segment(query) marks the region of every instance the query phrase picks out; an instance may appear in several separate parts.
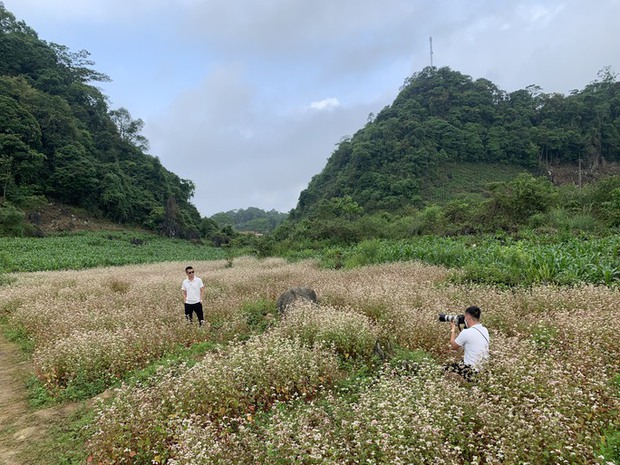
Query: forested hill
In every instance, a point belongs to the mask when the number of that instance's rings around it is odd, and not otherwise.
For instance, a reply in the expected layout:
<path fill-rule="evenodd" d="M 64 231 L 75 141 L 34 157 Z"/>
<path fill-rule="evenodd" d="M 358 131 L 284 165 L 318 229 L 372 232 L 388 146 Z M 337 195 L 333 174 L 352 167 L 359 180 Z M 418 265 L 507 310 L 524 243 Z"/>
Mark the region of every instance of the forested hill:
<path fill-rule="evenodd" d="M 235 231 L 242 232 L 250 232 L 264 234 L 272 231 L 289 216 L 285 213 L 277 212 L 276 210 L 266 211 L 253 207 L 246 209 L 231 210 L 226 212 L 219 212 L 210 217 L 219 227 L 231 226 Z"/>
<path fill-rule="evenodd" d="M 65 46 L 40 40 L 35 31 L 19 20 L 0 3 L 0 223 L 4 220 L 14 222 L 34 205 L 54 201 L 87 209 L 91 213 L 119 222 L 143 226 L 170 236 L 193 237 L 198 235 L 201 222 L 200 214 L 191 202 L 195 185 L 164 168 L 158 158 L 147 154 L 148 142 L 140 133 L 144 123 L 140 119 L 134 120 L 126 109 L 109 109 L 107 97 L 93 83 L 110 80 L 107 76 L 92 69 L 93 64 L 87 51 L 72 52 Z"/>
<path fill-rule="evenodd" d="M 370 114 L 368 123 L 352 137 L 341 140 L 321 173 L 313 177 L 307 188 L 300 195 L 298 205 L 291 213 L 292 220 L 316 216 L 317 211 L 345 199 L 351 207 L 369 213 L 382 211 L 401 212 L 409 208 L 423 205 L 428 201 L 438 202 L 445 193 L 442 184 L 449 182 L 471 190 L 488 178 L 526 170 L 535 173 L 552 173 L 555 167 L 581 164 L 585 172 L 609 163 L 620 161 L 620 85 L 611 69 L 602 69 L 597 79 L 580 91 L 574 91 L 569 95 L 544 93 L 535 85 L 508 94 L 488 80 L 472 78 L 447 68 L 428 67 L 406 80 L 394 102 L 375 115 Z"/>

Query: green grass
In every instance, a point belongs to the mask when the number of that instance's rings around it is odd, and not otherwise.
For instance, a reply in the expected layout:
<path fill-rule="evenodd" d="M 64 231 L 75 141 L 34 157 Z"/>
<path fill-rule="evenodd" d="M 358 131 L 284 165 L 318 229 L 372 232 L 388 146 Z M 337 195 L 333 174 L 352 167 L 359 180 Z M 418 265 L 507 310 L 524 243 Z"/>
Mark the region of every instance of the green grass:
<path fill-rule="evenodd" d="M 81 465 L 87 462 L 88 458 L 84 446 L 91 433 L 91 426 L 96 413 L 83 402 L 67 419 L 61 422 L 55 422 L 50 428 L 49 432 L 42 440 L 38 439 L 34 441 L 32 446 L 26 450 L 22 457 L 23 463 L 38 464 Z"/>
<path fill-rule="evenodd" d="M 189 367 L 193 366 L 197 361 L 203 357 L 209 352 L 213 351 L 218 346 L 210 342 L 200 342 L 187 347 L 179 345 L 163 357 L 158 361 L 153 363 L 142 369 L 129 372 L 125 378 L 127 383 L 132 384 L 136 384 L 140 383 L 146 385 L 154 378 L 159 370 L 163 368 L 168 368 L 182 364 Z"/>
<path fill-rule="evenodd" d="M 474 198 L 481 199 L 487 184 L 498 182 L 509 182 L 515 179 L 518 174 L 526 171 L 522 168 L 514 165 L 505 165 L 481 163 L 447 163 L 439 169 L 437 180 L 431 185 L 423 185 L 423 196 L 431 201 L 442 205 L 447 200 L 453 199 L 464 194 L 469 194 Z"/>
<path fill-rule="evenodd" d="M 0 256 L 0 272 L 24 272 L 90 268 L 104 266 L 120 266 L 124 265 L 189 260 L 214 260 L 227 258 L 230 254 L 224 250 L 200 243 L 193 243 L 185 240 L 171 239 L 152 234 L 120 231 L 99 231 L 97 232 L 83 232 L 72 234 L 50 236 L 42 238 L 16 238 L 0 237 L 0 250 L 7 251 Z"/>
<path fill-rule="evenodd" d="M 8 341 L 12 342 L 18 345 L 25 354 L 32 354 L 35 348 L 35 343 L 26 331 L 20 327 L 13 327 L 6 324 L 6 317 L 0 316 L 0 331 Z"/>

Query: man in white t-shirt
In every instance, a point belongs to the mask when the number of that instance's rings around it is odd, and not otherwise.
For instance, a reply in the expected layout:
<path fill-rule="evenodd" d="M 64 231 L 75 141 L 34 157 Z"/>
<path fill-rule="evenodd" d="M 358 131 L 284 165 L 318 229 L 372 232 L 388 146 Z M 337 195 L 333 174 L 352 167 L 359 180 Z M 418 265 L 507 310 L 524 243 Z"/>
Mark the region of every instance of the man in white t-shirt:
<path fill-rule="evenodd" d="M 479 307 L 475 306 L 470 306 L 465 311 L 464 317 L 466 328 L 456 337 L 456 325 L 454 321 L 451 321 L 450 339 L 450 349 L 457 350 L 463 347 L 464 353 L 464 361 L 451 364 L 446 367 L 447 371 L 458 373 L 470 382 L 489 356 L 489 334 L 487 329 L 480 322 L 481 311 Z"/>
<path fill-rule="evenodd" d="M 186 266 L 185 271 L 187 278 L 183 281 L 181 289 L 183 293 L 184 306 L 186 319 L 191 323 L 193 319 L 193 313 L 195 312 L 199 322 L 199 325 L 202 326 L 204 319 L 203 308 L 202 304 L 204 295 L 204 285 L 202 280 L 195 276 L 195 272 L 192 266 Z"/>

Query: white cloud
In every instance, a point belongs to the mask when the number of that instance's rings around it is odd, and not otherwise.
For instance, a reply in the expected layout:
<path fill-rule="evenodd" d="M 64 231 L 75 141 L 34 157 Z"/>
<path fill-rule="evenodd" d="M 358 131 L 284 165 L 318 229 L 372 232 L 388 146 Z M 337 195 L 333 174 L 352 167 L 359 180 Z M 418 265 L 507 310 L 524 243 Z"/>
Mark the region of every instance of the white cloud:
<path fill-rule="evenodd" d="M 564 5 L 558 5 L 551 9 L 545 6 L 536 4 L 531 6 L 522 7 L 520 13 L 524 19 L 539 27 L 543 27 L 548 26 L 561 11 L 564 7 Z"/>
<path fill-rule="evenodd" d="M 315 101 L 310 103 L 309 108 L 313 110 L 332 110 L 340 106 L 340 103 L 338 99 L 334 97 L 330 97 L 319 101 Z"/>

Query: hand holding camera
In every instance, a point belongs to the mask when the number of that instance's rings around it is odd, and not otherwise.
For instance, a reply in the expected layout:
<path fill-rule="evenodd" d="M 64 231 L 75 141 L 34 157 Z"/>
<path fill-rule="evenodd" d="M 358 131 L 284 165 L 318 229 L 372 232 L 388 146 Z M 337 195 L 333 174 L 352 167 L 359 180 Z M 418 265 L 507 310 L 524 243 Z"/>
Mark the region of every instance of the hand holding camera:
<path fill-rule="evenodd" d="M 465 317 L 463 314 L 455 315 L 451 315 L 439 313 L 439 321 L 442 322 L 449 322 L 454 325 L 458 326 L 459 330 L 462 330 L 466 325 L 465 321 Z"/>

